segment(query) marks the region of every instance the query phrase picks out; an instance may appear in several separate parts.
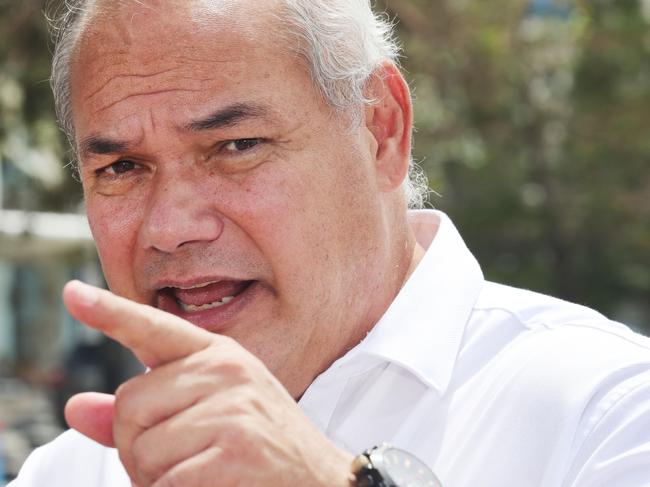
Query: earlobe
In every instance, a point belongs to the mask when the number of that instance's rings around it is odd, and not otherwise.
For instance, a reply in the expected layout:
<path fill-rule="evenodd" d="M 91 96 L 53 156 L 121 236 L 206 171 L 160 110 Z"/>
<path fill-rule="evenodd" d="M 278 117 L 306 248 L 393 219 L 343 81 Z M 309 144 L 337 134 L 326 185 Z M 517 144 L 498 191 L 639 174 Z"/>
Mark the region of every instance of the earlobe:
<path fill-rule="evenodd" d="M 380 187 L 385 191 L 389 192 L 399 188 L 407 176 L 411 150 L 412 110 L 410 91 L 404 79 L 396 66 L 392 63 L 386 62 L 377 68 L 371 77 L 366 88 L 366 96 L 373 101 L 366 109 L 366 126 L 373 138 L 373 153 Z"/>

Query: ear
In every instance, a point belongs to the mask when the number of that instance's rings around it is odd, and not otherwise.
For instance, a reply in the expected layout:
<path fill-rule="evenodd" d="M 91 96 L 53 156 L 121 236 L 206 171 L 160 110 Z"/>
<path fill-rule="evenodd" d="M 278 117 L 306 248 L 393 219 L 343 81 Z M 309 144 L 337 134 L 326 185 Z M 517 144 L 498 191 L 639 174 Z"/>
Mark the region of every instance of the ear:
<path fill-rule="evenodd" d="M 367 106 L 365 112 L 365 121 L 366 127 L 373 140 L 371 148 L 374 154 L 378 181 L 382 190 L 388 192 L 392 191 L 400 187 L 407 176 L 411 154 L 412 112 L 412 104 L 409 88 L 397 67 L 392 62 L 385 62 L 377 68 L 370 78 L 366 87 L 366 96 L 375 102 Z"/>

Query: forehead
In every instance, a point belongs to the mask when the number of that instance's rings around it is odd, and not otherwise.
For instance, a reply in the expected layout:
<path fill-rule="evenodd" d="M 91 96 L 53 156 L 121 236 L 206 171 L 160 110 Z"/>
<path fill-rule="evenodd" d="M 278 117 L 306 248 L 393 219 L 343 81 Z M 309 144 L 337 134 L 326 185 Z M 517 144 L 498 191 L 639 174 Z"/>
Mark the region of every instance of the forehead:
<path fill-rule="evenodd" d="M 280 65 L 288 62 L 281 35 L 279 35 L 278 2 L 273 0 L 242 1 L 172 0 L 106 0 L 97 2 L 84 23 L 73 53 L 71 69 L 71 83 L 73 106 L 82 107 L 96 113 L 109 110 L 115 105 L 135 96 L 173 91 L 196 98 L 208 92 L 207 87 L 214 93 L 215 81 L 220 80 L 222 86 L 231 89 L 244 78 L 269 77 L 268 71 L 282 69 Z"/>
<path fill-rule="evenodd" d="M 82 23 L 82 28 L 73 53 L 73 64 L 100 67 L 137 61 L 148 63 L 164 59 L 192 60 L 208 51 L 236 54 L 236 48 L 245 44 L 272 45 L 279 49 L 281 42 L 278 0 L 255 0 L 255 9 L 251 8 L 252 2 L 243 0 L 100 0 L 95 3 Z"/>
<path fill-rule="evenodd" d="M 281 16 L 283 2 L 280 0 L 197 0 L 97 0 L 89 2 L 88 10 L 83 20 L 82 37 L 86 42 L 101 35 L 105 41 L 112 32 L 114 38 L 128 45 L 137 40 L 146 39 L 148 33 L 154 34 L 157 29 L 164 28 L 167 33 L 174 34 L 191 32 L 198 33 L 207 30 L 228 32 L 257 37 L 275 29 L 278 25 L 277 19 Z"/>

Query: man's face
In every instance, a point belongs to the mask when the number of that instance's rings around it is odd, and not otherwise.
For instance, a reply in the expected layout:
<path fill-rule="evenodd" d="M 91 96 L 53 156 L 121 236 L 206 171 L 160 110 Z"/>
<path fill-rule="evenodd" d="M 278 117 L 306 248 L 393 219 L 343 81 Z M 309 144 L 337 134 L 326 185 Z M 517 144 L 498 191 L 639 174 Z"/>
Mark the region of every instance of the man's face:
<path fill-rule="evenodd" d="M 357 340 L 359 331 L 375 320 L 391 299 L 380 292 L 381 276 L 372 263 L 386 261 L 386 238 L 373 158 L 374 139 L 365 127 L 350 131 L 348 122 L 332 112 L 314 90 L 306 67 L 284 51 L 271 33 L 275 27 L 260 3 L 255 16 L 244 16 L 232 2 L 224 14 L 189 15 L 186 7 L 144 7 L 129 1 L 127 7 L 92 20 L 82 36 L 72 65 L 72 100 L 81 171 L 88 216 L 109 286 L 116 294 L 172 312 L 208 330 L 233 337 L 264 361 L 295 395 L 301 393 L 315 375 Z"/>

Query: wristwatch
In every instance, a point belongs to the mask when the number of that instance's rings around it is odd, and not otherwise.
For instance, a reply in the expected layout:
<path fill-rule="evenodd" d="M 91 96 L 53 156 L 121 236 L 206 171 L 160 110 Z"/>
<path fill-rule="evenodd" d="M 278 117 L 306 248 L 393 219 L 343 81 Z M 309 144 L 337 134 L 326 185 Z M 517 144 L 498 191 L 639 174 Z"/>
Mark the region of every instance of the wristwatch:
<path fill-rule="evenodd" d="M 352 467 L 352 472 L 355 477 L 355 487 L 442 487 L 439 480 L 427 465 L 409 452 L 393 447 L 387 444 L 381 444 L 366 451 L 355 458 Z"/>

